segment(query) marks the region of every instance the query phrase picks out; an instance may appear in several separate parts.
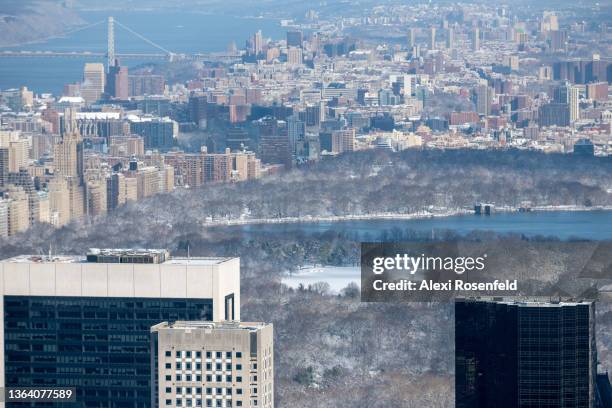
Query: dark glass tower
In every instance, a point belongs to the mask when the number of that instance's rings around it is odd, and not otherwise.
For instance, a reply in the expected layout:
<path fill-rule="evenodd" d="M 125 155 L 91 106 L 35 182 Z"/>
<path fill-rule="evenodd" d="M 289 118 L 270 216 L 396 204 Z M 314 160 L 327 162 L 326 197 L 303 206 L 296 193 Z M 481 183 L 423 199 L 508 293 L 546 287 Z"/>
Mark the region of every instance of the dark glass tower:
<path fill-rule="evenodd" d="M 87 297 L 54 297 L 4 296 L 5 372 L 6 387 L 75 387 L 78 402 L 88 407 L 150 407 L 151 378 L 150 371 L 150 327 L 164 320 L 212 320 L 212 299 L 101 298 Z"/>
<path fill-rule="evenodd" d="M 520 408 L 592 408 L 595 400 L 596 359 L 594 302 L 567 303 L 525 302 L 512 301 L 463 299 L 455 303 L 456 323 L 455 327 L 456 357 L 456 406 L 463 408 L 495 407 Z"/>

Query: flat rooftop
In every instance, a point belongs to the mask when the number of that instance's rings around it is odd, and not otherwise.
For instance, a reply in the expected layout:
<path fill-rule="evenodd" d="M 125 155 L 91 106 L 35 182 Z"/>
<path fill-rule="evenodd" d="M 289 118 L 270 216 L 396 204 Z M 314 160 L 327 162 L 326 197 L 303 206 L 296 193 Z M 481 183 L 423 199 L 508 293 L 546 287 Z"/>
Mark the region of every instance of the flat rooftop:
<path fill-rule="evenodd" d="M 509 305 L 515 305 L 521 307 L 561 307 L 566 306 L 589 305 L 594 302 L 591 300 L 578 300 L 574 299 L 560 300 L 555 300 L 536 298 L 513 298 L 485 297 L 475 297 L 471 298 L 460 298 L 457 300 L 478 302 L 495 303 Z"/>
<path fill-rule="evenodd" d="M 90 263 L 113 264 L 153 264 L 207 266 L 220 264 L 232 259 L 228 257 L 171 257 L 170 252 L 164 249 L 108 249 L 91 248 L 86 255 L 20 255 L 0 261 L 6 263 L 64 264 L 67 263 Z"/>
<path fill-rule="evenodd" d="M 258 322 L 247 322 L 229 321 L 220 322 L 198 321 L 178 321 L 174 322 L 163 322 L 151 327 L 151 331 L 166 330 L 184 330 L 188 331 L 207 330 L 229 330 L 252 331 L 256 331 L 270 325 L 270 323 Z"/>

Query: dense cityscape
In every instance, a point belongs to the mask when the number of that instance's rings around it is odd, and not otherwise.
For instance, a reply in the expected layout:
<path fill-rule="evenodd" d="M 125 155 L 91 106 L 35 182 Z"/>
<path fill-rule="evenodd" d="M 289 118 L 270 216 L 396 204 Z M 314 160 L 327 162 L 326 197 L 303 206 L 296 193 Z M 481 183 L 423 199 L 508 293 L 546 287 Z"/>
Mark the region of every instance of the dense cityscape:
<path fill-rule="evenodd" d="M 298 20 L 283 20 L 287 37 L 273 40 L 257 30 L 240 50 L 234 44 L 208 62 L 187 60 L 185 55 L 170 55 L 176 62 L 164 63 L 166 76 L 147 66 L 130 71 L 114 54 L 114 22 L 111 16 L 107 21 L 108 49 L 105 62 L 85 62 L 82 79 L 64 85 L 63 95 L 37 93 L 24 86 L 2 91 L 0 183 L 4 192 L 0 212 L 0 236 L 11 236 L 41 221 L 60 227 L 74 220 L 105 214 L 124 204 L 179 188 L 195 188 L 204 184 L 251 180 L 314 161 L 332 159 L 338 155 L 363 149 L 525 149 L 568 154 L 606 156 L 610 154 L 611 120 L 609 84 L 612 79 L 612 62 L 609 57 L 611 36 L 606 23 L 573 20 L 571 11 L 545 10 L 535 16 L 507 7 L 430 6 L 421 4 L 412 6 L 378 6 L 360 18 L 321 18 L 312 10 Z M 169 80 L 187 65 L 188 79 L 178 82 Z M 383 31 L 397 35 L 380 42 L 373 41 Z"/>
<path fill-rule="evenodd" d="M 612 264 L 607 244 L 612 238 L 612 7 L 605 3 L 402 2 L 391 0 L 284 2 L 120 0 L 0 1 L 0 343 L 0 406 L 167 407 L 321 407 L 330 408 L 489 407 L 612 408 Z M 362 244 L 369 242 L 393 255 L 388 243 L 423 243 L 416 257 L 465 261 L 467 247 L 476 247 L 487 279 L 504 282 L 516 276 L 514 295 L 456 289 L 444 300 L 401 301 L 390 291 L 368 301 Z M 199 18 L 207 37 L 189 38 Z M 415 279 L 429 279 L 424 269 L 414 266 Z M 389 268 L 392 288 L 399 268 Z"/>

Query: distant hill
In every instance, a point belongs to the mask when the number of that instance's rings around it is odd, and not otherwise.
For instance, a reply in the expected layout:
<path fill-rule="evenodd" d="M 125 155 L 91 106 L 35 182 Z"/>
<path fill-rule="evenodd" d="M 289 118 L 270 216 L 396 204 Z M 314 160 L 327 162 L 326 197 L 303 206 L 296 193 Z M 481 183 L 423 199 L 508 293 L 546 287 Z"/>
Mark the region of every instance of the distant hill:
<path fill-rule="evenodd" d="M 0 47 L 19 45 L 31 42 L 42 41 L 51 36 L 59 34 L 72 27 L 85 23 L 75 11 L 66 6 L 66 2 L 60 1 L 22 0 L 18 1 L 10 0 L 0 0 Z"/>

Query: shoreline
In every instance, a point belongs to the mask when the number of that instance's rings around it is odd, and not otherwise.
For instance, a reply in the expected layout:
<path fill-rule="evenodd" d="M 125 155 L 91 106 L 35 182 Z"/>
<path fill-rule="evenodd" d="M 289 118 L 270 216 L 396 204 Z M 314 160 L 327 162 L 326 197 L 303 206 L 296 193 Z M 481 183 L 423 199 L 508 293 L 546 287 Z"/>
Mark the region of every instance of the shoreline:
<path fill-rule="evenodd" d="M 425 211 L 413 213 L 379 213 L 359 215 L 315 216 L 290 217 L 276 218 L 247 218 L 201 222 L 202 228 L 208 228 L 232 226 L 278 224 L 326 223 L 331 222 L 356 221 L 381 220 L 414 220 L 436 218 L 445 218 L 464 215 L 473 215 L 473 209 L 461 209 L 449 210 L 438 212 Z M 589 207 L 583 206 L 564 205 L 560 206 L 534 206 L 526 213 L 549 212 L 578 212 L 601 211 L 612 211 L 612 205 L 606 206 L 593 206 Z M 495 212 L 504 213 L 520 212 L 518 208 L 504 206 L 506 207 L 496 207 L 492 216 L 494 216 Z M 491 216 L 481 215 L 483 217 L 489 217 Z"/>

